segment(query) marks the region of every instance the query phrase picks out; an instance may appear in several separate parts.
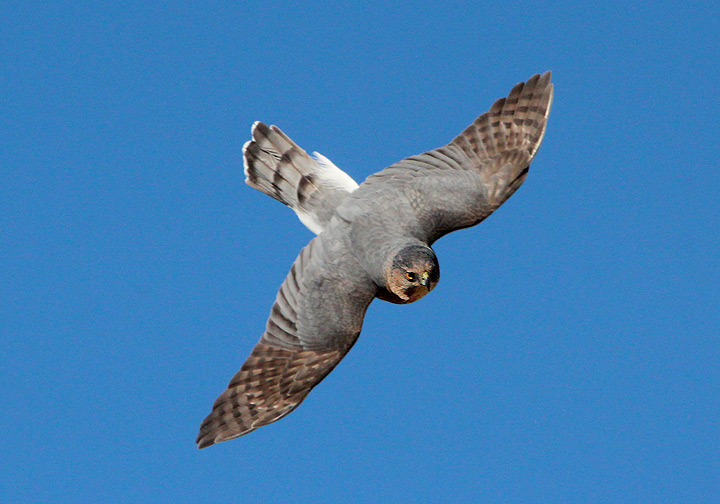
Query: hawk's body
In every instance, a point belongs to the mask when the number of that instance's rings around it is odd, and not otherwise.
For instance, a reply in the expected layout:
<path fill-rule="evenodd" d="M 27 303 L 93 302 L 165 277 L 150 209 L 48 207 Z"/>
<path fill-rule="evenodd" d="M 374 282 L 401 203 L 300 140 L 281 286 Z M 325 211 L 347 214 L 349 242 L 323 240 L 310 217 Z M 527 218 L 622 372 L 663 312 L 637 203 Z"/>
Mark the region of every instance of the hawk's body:
<path fill-rule="evenodd" d="M 366 309 L 375 297 L 398 303 L 412 302 L 427 293 L 438 282 L 439 270 L 430 245 L 444 234 L 479 223 L 504 202 L 522 184 L 543 137 L 552 100 L 552 86 L 549 72 L 520 84 L 446 146 L 397 163 L 371 176 L 360 186 L 327 159 L 317 154 L 314 160 L 278 129 L 257 122 L 253 128 L 253 140 L 244 146 L 247 183 L 293 208 L 303 223 L 318 235 L 300 253 L 279 291 L 262 338 L 203 423 L 197 441 L 200 448 L 240 436 L 289 414 L 349 351 L 359 335 Z"/>

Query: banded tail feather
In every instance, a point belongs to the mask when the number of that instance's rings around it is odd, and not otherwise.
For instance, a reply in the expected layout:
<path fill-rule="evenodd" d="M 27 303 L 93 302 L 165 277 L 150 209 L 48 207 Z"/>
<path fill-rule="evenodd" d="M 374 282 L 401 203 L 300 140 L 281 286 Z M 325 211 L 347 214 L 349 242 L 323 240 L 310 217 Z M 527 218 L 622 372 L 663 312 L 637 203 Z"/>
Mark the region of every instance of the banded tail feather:
<path fill-rule="evenodd" d="M 276 199 L 294 210 L 303 224 L 316 234 L 320 233 L 329 222 L 337 207 L 347 195 L 359 186 L 356 182 L 324 156 L 316 152 L 314 158 L 296 144 L 276 126 L 268 126 L 261 122 L 255 122 L 252 128 L 252 139 L 243 146 L 244 168 L 247 184 Z"/>

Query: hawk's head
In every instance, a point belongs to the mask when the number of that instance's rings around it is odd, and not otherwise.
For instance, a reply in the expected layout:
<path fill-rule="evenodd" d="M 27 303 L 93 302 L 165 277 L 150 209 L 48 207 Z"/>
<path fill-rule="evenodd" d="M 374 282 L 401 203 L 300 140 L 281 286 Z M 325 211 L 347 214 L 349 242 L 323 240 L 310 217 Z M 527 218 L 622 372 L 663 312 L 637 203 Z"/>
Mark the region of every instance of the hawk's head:
<path fill-rule="evenodd" d="M 429 246 L 413 244 L 404 247 L 395 255 L 390 266 L 386 271 L 386 282 L 388 290 L 399 298 L 399 303 L 408 303 L 418 300 L 432 290 L 438 282 L 440 274 L 438 261 L 434 252 Z"/>

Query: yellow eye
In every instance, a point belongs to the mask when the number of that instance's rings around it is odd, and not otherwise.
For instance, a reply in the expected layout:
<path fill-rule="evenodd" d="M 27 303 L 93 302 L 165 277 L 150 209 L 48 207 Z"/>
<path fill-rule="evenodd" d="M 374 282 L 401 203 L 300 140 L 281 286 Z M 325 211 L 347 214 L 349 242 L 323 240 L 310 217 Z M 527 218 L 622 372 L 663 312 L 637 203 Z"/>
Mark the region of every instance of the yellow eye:
<path fill-rule="evenodd" d="M 417 274 L 413 272 L 406 272 L 406 277 L 408 281 L 415 282 L 417 279 Z"/>

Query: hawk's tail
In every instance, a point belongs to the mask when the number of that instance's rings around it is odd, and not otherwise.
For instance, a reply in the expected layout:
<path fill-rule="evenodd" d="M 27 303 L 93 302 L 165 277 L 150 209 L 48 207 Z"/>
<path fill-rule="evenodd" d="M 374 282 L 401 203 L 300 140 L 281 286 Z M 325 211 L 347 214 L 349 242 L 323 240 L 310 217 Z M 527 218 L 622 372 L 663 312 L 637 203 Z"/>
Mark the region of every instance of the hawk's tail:
<path fill-rule="evenodd" d="M 337 206 L 347 194 L 357 188 L 355 181 L 322 155 L 315 153 L 315 158 L 311 157 L 276 126 L 268 126 L 261 122 L 255 122 L 252 129 L 253 140 L 246 143 L 243 148 L 244 160 L 244 169 L 247 184 L 276 199 L 294 210 L 305 225 L 315 233 L 319 233 L 327 225 Z"/>

